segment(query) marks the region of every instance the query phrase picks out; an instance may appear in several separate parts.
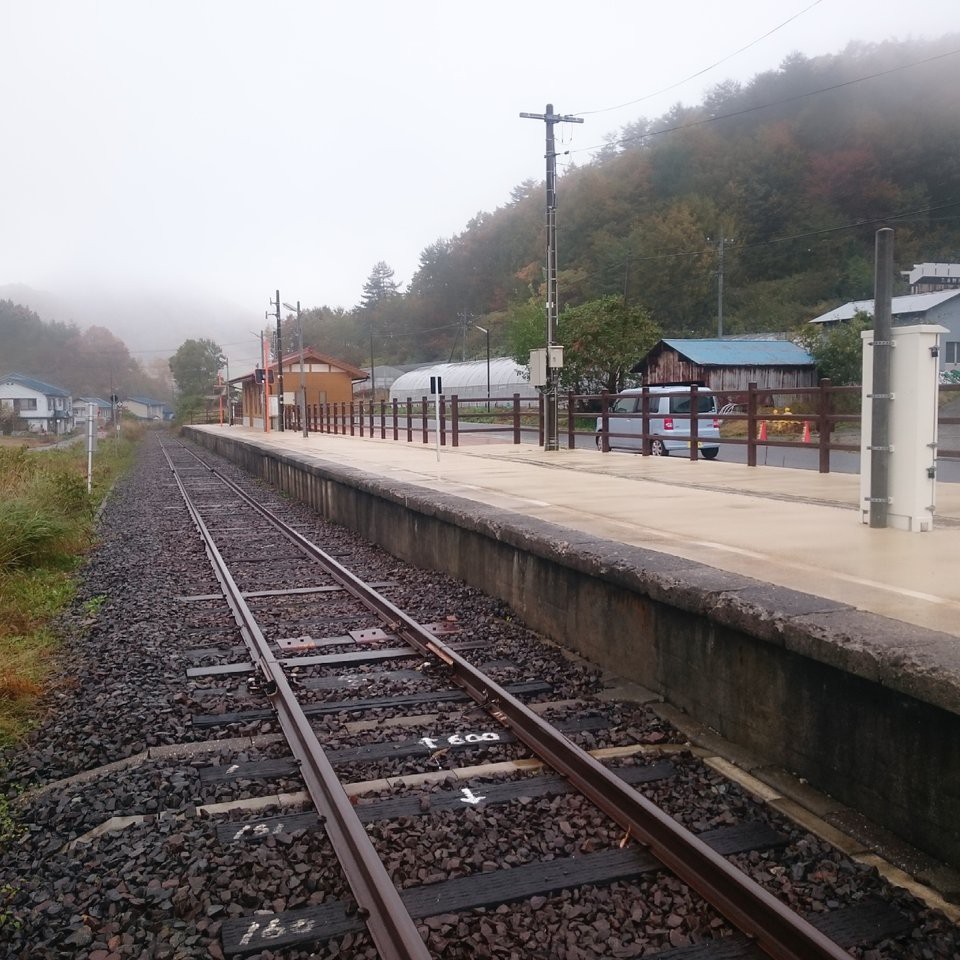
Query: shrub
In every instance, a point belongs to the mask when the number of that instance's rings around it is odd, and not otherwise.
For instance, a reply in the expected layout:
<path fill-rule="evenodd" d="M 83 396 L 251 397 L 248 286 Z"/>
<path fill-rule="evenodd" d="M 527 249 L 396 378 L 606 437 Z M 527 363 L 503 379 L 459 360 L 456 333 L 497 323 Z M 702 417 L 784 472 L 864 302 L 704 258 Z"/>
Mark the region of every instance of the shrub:
<path fill-rule="evenodd" d="M 0 572 L 20 567 L 34 566 L 53 556 L 68 532 L 68 524 L 54 512 L 41 510 L 24 500 L 10 500 L 0 502 Z"/>

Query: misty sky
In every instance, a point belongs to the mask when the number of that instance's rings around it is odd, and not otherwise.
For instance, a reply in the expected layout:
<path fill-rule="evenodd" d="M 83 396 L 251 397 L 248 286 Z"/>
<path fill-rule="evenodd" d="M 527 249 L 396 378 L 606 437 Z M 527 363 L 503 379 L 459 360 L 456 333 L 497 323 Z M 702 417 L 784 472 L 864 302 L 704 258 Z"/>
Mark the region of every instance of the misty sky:
<path fill-rule="evenodd" d="M 678 100 L 694 104 L 710 86 L 730 77 L 746 80 L 797 50 L 808 55 L 840 51 L 849 41 L 936 36 L 956 28 L 956 0 L 862 2 L 847 0 L 672 0 L 460 2 L 177 0 L 0 0 L 3 149 L 0 153 L 0 283 L 25 283 L 48 291 L 83 286 L 209 295 L 260 316 L 276 286 L 285 300 L 353 306 L 373 263 L 385 259 L 406 284 L 424 246 L 461 231 L 471 216 L 505 203 L 514 184 L 543 175 L 543 123 L 518 118 L 519 111 L 542 112 L 548 100 L 564 113 L 599 110 L 647 96 L 729 55 L 798 13 L 796 20 L 694 81 L 621 109 L 589 114 L 582 126 L 562 128 L 564 143 L 579 163 L 611 132 L 642 115 L 656 117 Z"/>

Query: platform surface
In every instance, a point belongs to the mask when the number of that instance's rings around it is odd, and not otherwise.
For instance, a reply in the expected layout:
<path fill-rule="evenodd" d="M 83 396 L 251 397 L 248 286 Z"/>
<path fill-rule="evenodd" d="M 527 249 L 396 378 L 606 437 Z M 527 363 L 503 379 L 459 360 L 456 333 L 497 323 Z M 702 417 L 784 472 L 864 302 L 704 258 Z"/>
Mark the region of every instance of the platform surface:
<path fill-rule="evenodd" d="M 724 570 L 845 603 L 874 613 L 960 637 L 960 484 L 938 484 L 935 527 L 925 534 L 872 528 L 859 521 L 859 476 L 701 460 L 565 449 L 548 452 L 530 444 L 476 443 L 440 449 L 418 443 L 336 435 L 265 432 L 245 427 L 207 426 L 194 429 L 215 432 L 449 494 L 615 541 L 692 559 Z"/>

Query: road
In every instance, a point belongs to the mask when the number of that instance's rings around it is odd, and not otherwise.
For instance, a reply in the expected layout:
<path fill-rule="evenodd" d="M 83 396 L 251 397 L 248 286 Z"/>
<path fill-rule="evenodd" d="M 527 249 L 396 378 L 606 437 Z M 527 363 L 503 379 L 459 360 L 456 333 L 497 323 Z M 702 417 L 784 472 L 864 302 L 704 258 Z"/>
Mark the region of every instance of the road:
<path fill-rule="evenodd" d="M 757 463 L 761 466 L 787 467 L 796 469 L 819 470 L 819 452 L 816 446 L 798 447 L 775 447 L 759 446 L 757 454 Z M 830 459 L 831 472 L 858 474 L 860 470 L 860 454 L 841 451 L 832 451 Z M 943 458 L 938 461 L 937 479 L 942 482 L 960 482 L 960 460 Z M 747 463 L 747 447 L 738 445 L 720 444 L 719 460 L 735 463 Z M 636 456 L 632 453 L 618 452 L 614 455 Z M 584 445 L 584 438 L 579 438 L 578 446 Z"/>
<path fill-rule="evenodd" d="M 795 447 L 759 446 L 757 458 L 758 465 L 819 471 L 819 452 L 815 444 L 804 446 L 799 444 Z M 490 424 L 475 424 L 462 420 L 459 424 L 460 443 L 512 443 L 512 427 L 490 432 Z M 832 472 L 855 474 L 860 472 L 860 454 L 832 450 L 830 462 Z M 938 460 L 938 481 L 960 483 L 960 459 L 951 458 Z M 726 462 L 747 463 L 747 446 L 720 443 L 719 459 Z M 941 429 L 941 446 L 948 449 L 960 449 L 960 439 L 955 439 L 955 434 L 960 434 L 960 426 L 950 425 Z M 530 427 L 521 427 L 521 439 L 523 443 L 535 444 L 539 442 L 538 429 Z M 575 436 L 575 446 L 579 449 L 595 449 L 595 436 Z M 417 422 L 413 430 L 414 442 L 422 442 L 422 426 Z M 401 441 L 406 439 L 406 421 L 403 417 L 398 425 Z M 386 436 L 392 437 L 392 416 L 386 416 Z M 435 443 L 432 419 L 428 428 L 429 444 Z M 622 451 L 617 451 L 609 455 L 620 456 L 635 456 L 638 454 Z M 374 435 L 380 436 L 380 421 L 377 417 Z M 446 431 L 446 443 L 452 442 L 449 424 Z M 561 431 L 560 444 L 566 446 L 566 433 Z"/>

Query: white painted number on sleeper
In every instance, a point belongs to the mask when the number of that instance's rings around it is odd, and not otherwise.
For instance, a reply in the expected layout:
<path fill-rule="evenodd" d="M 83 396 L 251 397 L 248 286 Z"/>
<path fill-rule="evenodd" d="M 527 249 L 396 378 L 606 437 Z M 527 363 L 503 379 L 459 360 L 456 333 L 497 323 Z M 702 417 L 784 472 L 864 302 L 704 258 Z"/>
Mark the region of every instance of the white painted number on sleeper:
<path fill-rule="evenodd" d="M 428 750 L 435 750 L 444 745 L 456 746 L 475 743 L 500 741 L 500 734 L 495 732 L 456 734 L 445 737 L 434 738 L 428 737 L 420 738 L 419 742 L 423 744 Z"/>

